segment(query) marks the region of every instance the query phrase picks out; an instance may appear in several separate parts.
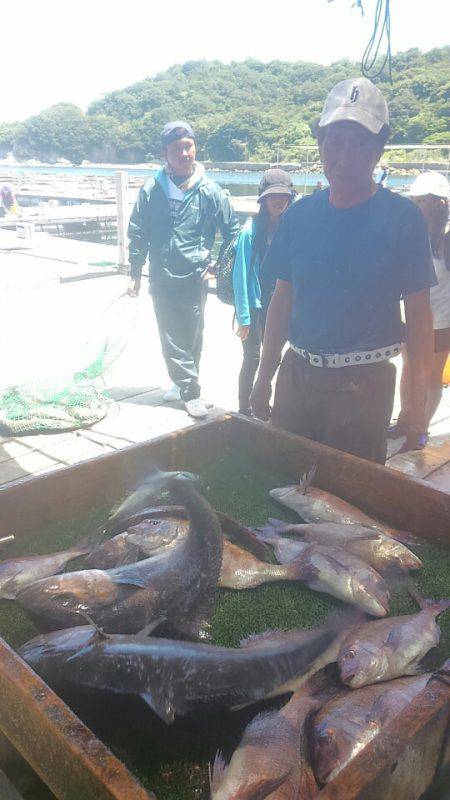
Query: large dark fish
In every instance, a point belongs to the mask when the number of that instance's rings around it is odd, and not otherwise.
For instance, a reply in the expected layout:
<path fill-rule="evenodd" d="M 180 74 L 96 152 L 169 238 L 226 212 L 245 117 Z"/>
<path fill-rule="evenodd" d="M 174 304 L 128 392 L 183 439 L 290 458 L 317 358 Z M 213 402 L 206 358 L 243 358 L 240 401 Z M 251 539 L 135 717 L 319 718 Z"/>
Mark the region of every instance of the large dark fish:
<path fill-rule="evenodd" d="M 317 795 L 319 790 L 309 758 L 308 725 L 312 713 L 320 708 L 324 701 L 319 694 L 321 687 L 316 686 L 319 675 L 321 681 L 325 679 L 326 671 L 321 670 L 303 685 L 302 689 L 294 694 L 289 702 L 280 709 L 259 714 L 248 725 L 239 744 L 227 766 L 222 755 L 218 754 L 214 762 L 211 779 L 211 800 L 254 800 L 270 796 L 271 800 L 309 800 Z"/>
<path fill-rule="evenodd" d="M 289 534 L 298 537 L 302 540 L 330 546 L 341 547 L 349 552 L 365 561 L 380 572 L 389 572 L 396 569 L 403 570 L 418 569 L 423 565 L 418 557 L 403 544 L 378 530 L 358 524 L 328 522 L 299 524 L 292 524 L 276 519 L 269 519 L 266 527 L 262 531 L 275 532 L 281 535 Z M 295 552 L 295 544 L 290 548 Z"/>
<path fill-rule="evenodd" d="M 298 577 L 313 590 L 325 592 L 345 602 L 350 603 L 372 615 L 379 617 L 385 616 L 389 609 L 389 591 L 383 578 L 370 566 L 352 554 L 342 549 L 311 543 L 292 540 L 279 536 L 276 531 L 270 532 L 266 529 L 258 534 L 265 542 L 273 545 L 276 557 L 280 562 L 296 564 Z"/>
<path fill-rule="evenodd" d="M 83 624 L 86 614 L 108 631 L 136 632 L 152 622 L 166 621 L 182 634 L 195 637 L 199 635 L 209 617 L 220 574 L 223 542 L 219 523 L 209 504 L 196 490 L 191 479 L 183 473 L 169 473 L 165 483 L 175 498 L 184 503 L 190 519 L 189 532 L 180 546 L 133 564 L 105 571 L 92 569 L 69 573 L 39 581 L 22 591 L 17 599 L 44 630 L 55 630 L 66 626 Z"/>
<path fill-rule="evenodd" d="M 354 691 L 349 691 L 328 702 L 314 720 L 311 742 L 315 773 L 321 783 L 328 783 L 360 752 L 377 736 L 379 732 L 407 706 L 425 687 L 431 676 L 427 674 L 419 677 L 399 678 L 388 683 L 371 685 Z"/>
<path fill-rule="evenodd" d="M 308 473 L 301 478 L 299 484 L 270 490 L 269 494 L 273 499 L 297 513 L 307 523 L 329 522 L 349 524 L 360 524 L 380 531 L 384 534 L 407 544 L 417 544 L 417 539 L 409 533 L 401 531 L 377 521 L 366 514 L 355 506 L 328 492 L 309 485 L 316 475 L 316 467 L 313 467 Z"/>
<path fill-rule="evenodd" d="M 15 599 L 19 593 L 27 586 L 41 579 L 55 574 L 63 570 L 69 561 L 89 552 L 90 546 L 84 542 L 67 550 L 44 555 L 20 557 L 8 559 L 0 562 L 0 597 L 6 599 Z"/>
<path fill-rule="evenodd" d="M 435 618 L 450 606 L 450 601 L 445 600 L 434 603 L 423 603 L 423 608 L 419 613 L 376 620 L 356 626 L 344 639 L 339 653 L 338 662 L 342 681 L 353 689 L 381 681 L 385 681 L 405 675 L 415 675 L 421 672 L 420 662 L 430 649 L 439 643 L 440 631 Z"/>
<path fill-rule="evenodd" d="M 90 625 L 39 636 L 24 645 L 19 654 L 51 685 L 61 685 L 61 681 L 74 686 L 105 690 L 125 695 L 138 695 L 169 725 L 177 715 L 183 715 L 200 703 L 232 708 L 284 692 L 287 685 L 293 685 L 332 645 L 342 628 L 343 622 L 334 620 L 313 631 L 296 630 L 287 632 L 273 632 L 257 637 L 237 648 L 225 648 L 206 644 L 141 636 L 103 635 Z"/>

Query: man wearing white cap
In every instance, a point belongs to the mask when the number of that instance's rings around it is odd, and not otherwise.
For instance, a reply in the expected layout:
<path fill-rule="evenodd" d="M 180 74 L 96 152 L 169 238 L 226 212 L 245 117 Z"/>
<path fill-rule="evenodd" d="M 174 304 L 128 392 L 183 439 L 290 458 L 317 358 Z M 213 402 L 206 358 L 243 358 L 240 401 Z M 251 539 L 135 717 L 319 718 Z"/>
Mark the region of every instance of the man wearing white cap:
<path fill-rule="evenodd" d="M 276 426 L 382 464 L 385 460 L 388 428 L 395 390 L 395 368 L 388 360 L 399 353 L 405 334 L 400 312 L 400 300 L 404 298 L 406 313 L 406 339 L 411 365 L 411 393 L 407 447 L 414 447 L 424 424 L 427 375 L 433 330 L 428 288 L 436 283 L 424 217 L 411 201 L 393 193 L 373 181 L 373 171 L 380 158 L 390 132 L 387 104 L 379 90 L 365 77 L 339 82 L 327 97 L 318 126 L 318 145 L 330 188 L 305 197 L 285 212 L 264 262 L 264 270 L 272 273 L 278 282 L 269 308 L 260 369 L 251 400 L 254 415 L 266 420 L 270 412 L 271 381 L 279 363 L 286 339 L 290 342 L 279 371 L 271 420 Z"/>
<path fill-rule="evenodd" d="M 439 405 L 442 395 L 442 374 L 450 349 L 450 232 L 448 228 L 450 189 L 449 183 L 445 176 L 436 172 L 424 172 L 416 178 L 410 189 L 410 196 L 419 207 L 423 213 L 428 225 L 434 265 L 439 285 L 432 287 L 430 294 L 434 333 L 434 348 L 429 375 L 425 423 L 419 445 L 424 447 L 428 437 L 427 428 Z M 406 349 L 403 354 L 403 367 L 401 385 L 401 412 L 395 426 L 390 429 L 389 433 L 392 439 L 407 434 L 409 412 L 411 379 L 408 354 Z"/>

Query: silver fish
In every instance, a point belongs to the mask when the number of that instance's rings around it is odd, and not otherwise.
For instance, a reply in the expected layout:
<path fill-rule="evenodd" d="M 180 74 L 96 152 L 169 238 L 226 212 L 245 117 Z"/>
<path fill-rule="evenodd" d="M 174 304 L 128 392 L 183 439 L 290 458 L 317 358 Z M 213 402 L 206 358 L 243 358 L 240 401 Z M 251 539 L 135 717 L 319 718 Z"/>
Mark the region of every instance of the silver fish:
<path fill-rule="evenodd" d="M 101 569 L 110 569 L 121 565 L 130 564 L 161 551 L 187 535 L 189 528 L 189 518 L 172 517 L 145 519 L 131 526 L 126 530 L 99 544 L 89 555 L 86 560 L 86 568 Z"/>
<path fill-rule="evenodd" d="M 221 568 L 223 541 L 219 523 L 209 504 L 196 490 L 192 482 L 177 473 L 168 478 L 168 487 L 176 499 L 184 503 L 190 518 L 189 532 L 180 546 L 163 552 L 139 562 L 109 570 L 82 570 L 38 581 L 21 592 L 17 599 L 45 631 L 84 623 L 86 614 L 97 624 L 110 631 L 136 632 L 152 622 L 167 621 L 182 634 L 195 637 L 200 635 L 210 615 Z"/>
<path fill-rule="evenodd" d="M 305 541 L 331 546 L 342 547 L 349 552 L 367 562 L 377 570 L 389 572 L 393 569 L 408 570 L 421 568 L 422 564 L 419 558 L 405 545 L 380 531 L 357 523 L 339 523 L 331 522 L 296 524 L 292 524 L 276 519 L 268 519 L 267 530 L 275 530 L 279 535 L 293 534 Z"/>
<path fill-rule="evenodd" d="M 91 625 L 38 636 L 20 648 L 20 655 L 51 685 L 60 685 L 61 681 L 74 687 L 107 690 L 118 694 L 139 696 L 169 725 L 177 715 L 183 715 L 200 704 L 216 705 L 228 708 L 256 702 L 270 695 L 282 693 L 286 685 L 297 680 L 330 648 L 337 636 L 341 635 L 345 620 L 332 620 L 319 628 L 309 631 L 270 632 L 237 648 L 226 648 L 201 643 L 140 636 L 102 634 Z"/>
<path fill-rule="evenodd" d="M 338 663 L 342 681 L 353 689 L 378 682 L 390 680 L 404 675 L 415 675 L 421 672 L 420 662 L 430 649 L 439 643 L 440 631 L 435 618 L 450 606 L 450 601 L 445 600 L 434 603 L 424 603 L 423 608 L 419 613 L 372 621 L 358 626 L 347 635 L 342 644 L 338 658 Z"/>
<path fill-rule="evenodd" d="M 418 677 L 399 678 L 388 683 L 371 685 L 354 691 L 348 691 L 327 703 L 314 720 L 311 741 L 315 773 L 321 783 L 327 783 L 335 778 L 344 767 L 374 739 L 384 727 L 402 711 L 426 686 L 430 678 L 429 673 Z"/>
<path fill-rule="evenodd" d="M 301 478 L 299 484 L 270 490 L 269 494 L 276 501 L 296 512 L 304 521 L 313 523 L 322 522 L 328 522 L 363 525 L 379 531 L 384 534 L 407 544 L 417 543 L 417 539 L 407 532 L 401 531 L 377 521 L 366 514 L 355 506 L 328 492 L 310 485 L 316 474 L 316 469 L 314 466 L 308 473 Z"/>
<path fill-rule="evenodd" d="M 63 570 L 68 562 L 73 559 L 88 553 L 91 547 L 85 542 L 63 551 L 44 555 L 20 557 L 8 559 L 0 562 L 0 597 L 6 599 L 16 599 L 19 592 L 29 585 L 42 578 L 54 575 Z"/>
<path fill-rule="evenodd" d="M 312 590 L 325 592 L 345 602 L 350 603 L 372 615 L 379 617 L 385 616 L 389 609 L 389 591 L 382 576 L 362 560 L 342 549 L 311 543 L 290 540 L 280 536 L 275 531 L 271 533 L 259 531 L 260 538 L 273 546 L 277 560 L 283 563 L 296 563 L 299 576 Z"/>

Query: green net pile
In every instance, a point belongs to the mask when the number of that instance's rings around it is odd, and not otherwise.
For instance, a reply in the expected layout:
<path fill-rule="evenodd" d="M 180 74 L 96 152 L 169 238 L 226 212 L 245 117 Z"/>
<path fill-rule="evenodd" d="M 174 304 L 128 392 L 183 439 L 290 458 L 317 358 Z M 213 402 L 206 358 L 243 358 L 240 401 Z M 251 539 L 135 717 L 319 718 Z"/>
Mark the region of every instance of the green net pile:
<path fill-rule="evenodd" d="M 96 353 L 85 368 L 71 373 L 9 386 L 0 391 L 0 435 L 17 436 L 36 433 L 52 433 L 75 430 L 91 426 L 105 417 L 112 402 L 105 387 L 105 375 L 124 350 L 130 331 L 136 321 L 134 313 L 137 304 L 131 304 L 121 297 L 110 305 L 97 322 L 97 328 L 91 340 L 83 345 L 83 351 Z"/>

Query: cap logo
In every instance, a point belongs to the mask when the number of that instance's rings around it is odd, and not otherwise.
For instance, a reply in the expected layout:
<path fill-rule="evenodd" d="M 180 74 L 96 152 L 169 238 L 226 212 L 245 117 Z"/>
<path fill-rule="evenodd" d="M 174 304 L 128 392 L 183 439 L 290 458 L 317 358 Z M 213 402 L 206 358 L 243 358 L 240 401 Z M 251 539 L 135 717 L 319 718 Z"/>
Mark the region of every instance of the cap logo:
<path fill-rule="evenodd" d="M 354 103 L 355 102 L 356 102 L 359 96 L 359 88 L 355 85 L 354 85 L 351 92 L 350 97 L 350 102 Z"/>

